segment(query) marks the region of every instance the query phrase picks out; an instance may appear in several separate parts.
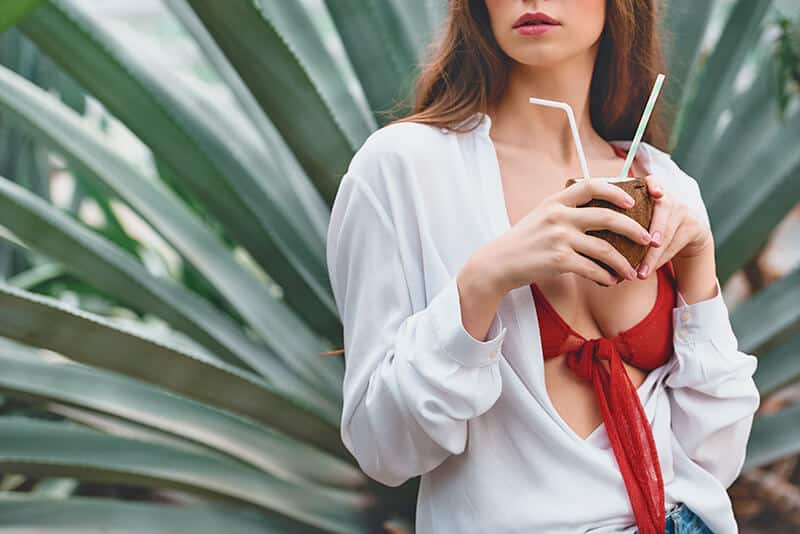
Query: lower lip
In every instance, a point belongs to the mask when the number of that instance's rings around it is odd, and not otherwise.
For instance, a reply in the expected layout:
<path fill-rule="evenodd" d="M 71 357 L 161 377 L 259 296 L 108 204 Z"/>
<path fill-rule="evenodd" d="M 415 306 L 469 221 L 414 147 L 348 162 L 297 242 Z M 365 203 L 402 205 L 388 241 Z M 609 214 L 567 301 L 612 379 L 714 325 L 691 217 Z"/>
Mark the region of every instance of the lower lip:
<path fill-rule="evenodd" d="M 523 35 L 537 35 L 542 34 L 554 28 L 559 26 L 555 24 L 537 24 L 535 25 L 523 25 L 516 28 L 519 33 Z"/>

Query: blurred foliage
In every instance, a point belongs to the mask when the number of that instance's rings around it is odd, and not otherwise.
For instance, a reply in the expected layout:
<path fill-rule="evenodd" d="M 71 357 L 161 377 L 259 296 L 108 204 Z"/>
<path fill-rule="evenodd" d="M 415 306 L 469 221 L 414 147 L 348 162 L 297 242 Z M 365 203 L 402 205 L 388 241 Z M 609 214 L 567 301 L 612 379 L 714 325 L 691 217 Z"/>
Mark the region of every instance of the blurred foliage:
<path fill-rule="evenodd" d="M 800 94 L 800 17 L 793 22 L 789 17 L 784 16 L 779 18 L 777 23 L 781 30 L 781 34 L 777 41 L 775 52 L 779 63 L 779 80 L 778 85 L 781 112 L 785 112 L 791 98 Z"/>
<path fill-rule="evenodd" d="M 413 82 L 444 19 L 446 4 L 436 0 L 384 0 L 365 9 L 359 0 L 276 2 L 268 0 L 165 0 L 170 19 L 199 52 L 203 85 L 166 65 L 161 42 L 98 18 L 96 6 L 84 0 L 0 3 L 0 23 L 9 27 L 0 40 L 0 310 L 0 432 L 0 531 L 22 528 L 37 532 L 225 532 L 333 532 L 412 531 L 419 476 L 394 489 L 368 479 L 340 441 L 342 359 L 320 355 L 343 344 L 341 328 L 327 278 L 324 247 L 330 204 L 349 160 L 367 137 L 390 120 L 387 109 L 409 110 Z M 707 2 L 672 0 L 666 4 L 665 49 L 669 67 L 664 99 L 671 105 L 672 156 L 700 185 L 712 221 L 721 283 L 753 261 L 798 197 L 800 116 L 797 111 L 798 29 L 770 0 Z M 759 354 L 756 383 L 765 395 L 800 379 L 800 270 L 794 270 L 730 310 L 742 351 Z M 800 451 L 800 412 L 786 410 L 755 419 L 746 466 L 759 465 Z M 146 150 L 147 162 L 134 161 L 114 142 L 122 129 Z M 52 193 L 72 185 L 65 201 Z M 224 97 L 211 97 L 211 87 L 224 89 Z"/>

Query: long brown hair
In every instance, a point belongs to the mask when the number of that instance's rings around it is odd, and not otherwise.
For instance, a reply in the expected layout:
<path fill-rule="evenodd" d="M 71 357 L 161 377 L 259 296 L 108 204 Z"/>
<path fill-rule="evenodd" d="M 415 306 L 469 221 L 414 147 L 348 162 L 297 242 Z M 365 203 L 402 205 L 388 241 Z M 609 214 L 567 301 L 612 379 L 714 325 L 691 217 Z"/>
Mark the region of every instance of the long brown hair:
<path fill-rule="evenodd" d="M 469 131 L 477 127 L 477 123 L 463 127 L 464 121 L 479 111 L 486 113 L 488 105 L 497 102 L 504 91 L 510 60 L 494 39 L 485 0 L 450 0 L 447 18 L 429 61 L 424 64 L 416 82 L 412 114 L 391 122 L 420 122 L 459 131 Z M 607 0 L 605 25 L 601 37 L 591 84 L 590 105 L 591 120 L 596 131 L 606 140 L 632 139 L 657 74 L 665 69 L 658 29 L 660 23 L 656 0 Z M 642 139 L 665 151 L 668 134 L 659 111 L 666 106 L 662 97 L 655 108 Z"/>

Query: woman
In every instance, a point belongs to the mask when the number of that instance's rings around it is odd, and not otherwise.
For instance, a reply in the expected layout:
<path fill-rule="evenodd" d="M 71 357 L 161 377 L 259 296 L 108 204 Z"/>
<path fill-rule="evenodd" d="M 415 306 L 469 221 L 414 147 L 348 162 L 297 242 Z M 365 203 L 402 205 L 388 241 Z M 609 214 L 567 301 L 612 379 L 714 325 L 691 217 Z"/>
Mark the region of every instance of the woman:
<path fill-rule="evenodd" d="M 656 31 L 655 0 L 451 0 L 442 44 L 419 78 L 414 114 L 375 131 L 352 158 L 333 204 L 326 251 L 332 287 L 344 327 L 346 369 L 340 436 L 367 475 L 391 487 L 422 475 L 416 514 L 416 534 L 662 532 L 736 534 L 737 526 L 726 490 L 740 473 L 759 395 L 752 379 L 758 359 L 739 350 L 716 275 L 713 238 L 699 187 L 665 153 L 656 115 L 635 158 L 632 175 L 645 177 L 656 208 L 649 229 L 612 209 L 575 207 L 599 197 L 626 208 L 626 194 L 613 184 L 584 180 L 565 188 L 565 179 L 581 175 L 568 124 L 562 112 L 528 103 L 530 95 L 568 102 L 574 110 L 590 168 L 595 176 L 617 176 L 656 73 L 663 69 Z M 612 246 L 585 231 L 606 228 L 650 247 L 637 272 Z M 590 258 L 602 261 L 622 276 L 614 277 Z"/>

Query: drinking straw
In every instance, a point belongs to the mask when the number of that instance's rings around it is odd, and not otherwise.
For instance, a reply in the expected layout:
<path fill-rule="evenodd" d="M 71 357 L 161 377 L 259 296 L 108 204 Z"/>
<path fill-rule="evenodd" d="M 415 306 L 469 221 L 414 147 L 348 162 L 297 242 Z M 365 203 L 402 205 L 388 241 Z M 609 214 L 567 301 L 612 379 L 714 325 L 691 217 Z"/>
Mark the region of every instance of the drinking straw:
<path fill-rule="evenodd" d="M 531 97 L 530 97 L 528 102 L 556 108 L 564 110 L 567 114 L 575 145 L 577 150 L 580 163 L 584 177 L 588 179 L 590 176 L 586 160 L 584 154 L 581 142 L 579 137 L 576 123 L 572 109 L 568 104 L 563 102 Z"/>
<path fill-rule="evenodd" d="M 624 164 L 618 178 L 623 178 L 627 176 L 637 150 L 658 96 L 665 77 L 664 74 L 659 73 L 656 79 L 642 116 L 627 154 Z"/>

